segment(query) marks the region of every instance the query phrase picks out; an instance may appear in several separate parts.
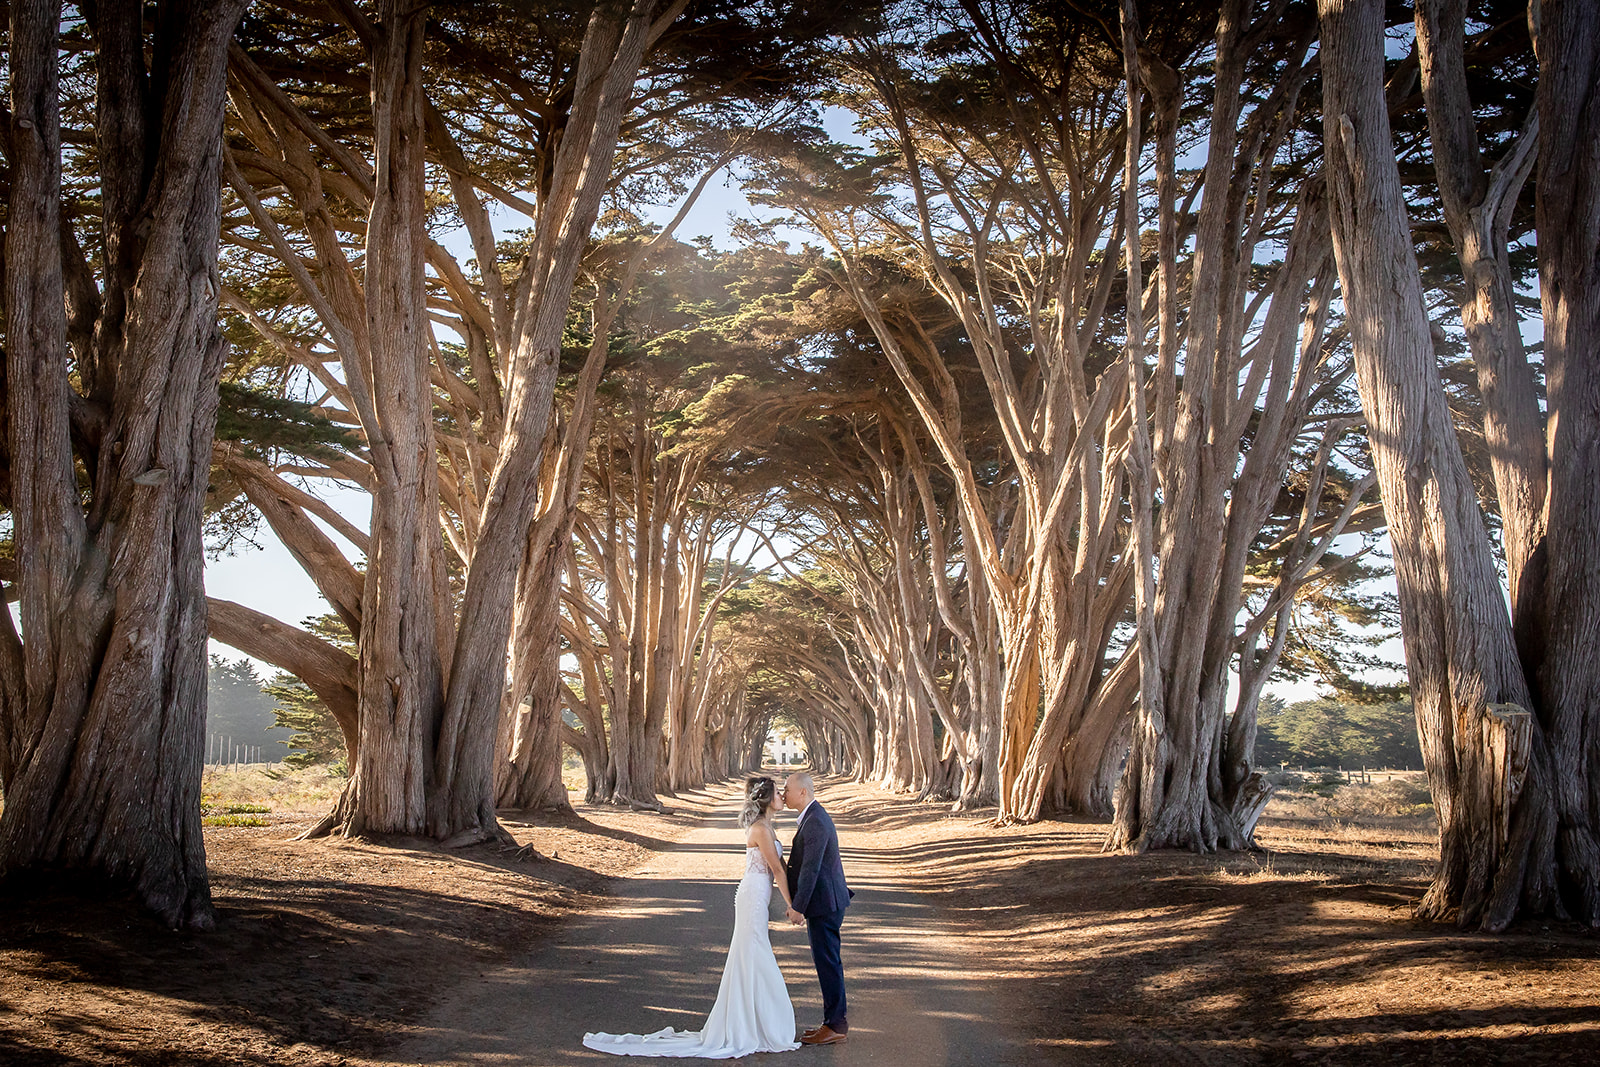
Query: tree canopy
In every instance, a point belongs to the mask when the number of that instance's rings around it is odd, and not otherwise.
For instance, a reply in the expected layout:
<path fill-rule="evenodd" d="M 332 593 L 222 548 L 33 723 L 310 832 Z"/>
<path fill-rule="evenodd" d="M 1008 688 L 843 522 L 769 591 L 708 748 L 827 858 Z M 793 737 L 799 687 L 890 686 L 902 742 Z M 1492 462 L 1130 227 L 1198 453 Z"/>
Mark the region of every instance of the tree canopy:
<path fill-rule="evenodd" d="M 0 630 L 0 875 L 69 868 L 124 871 L 172 922 L 209 923 L 194 799 L 207 633 L 283 671 L 270 688 L 305 760 L 343 760 L 351 776 L 338 804 L 308 835 L 424 835 L 452 845 L 506 840 L 496 810 L 568 806 L 562 751 L 582 756 L 590 801 L 641 807 L 752 765 L 774 720 L 794 726 L 818 767 L 1017 822 L 1070 813 L 1107 819 L 1112 850 L 1249 848 L 1276 762 L 1410 762 L 1409 707 L 1440 811 L 1444 861 L 1423 913 L 1498 929 L 1522 911 L 1600 920 L 1599 669 L 1584 650 L 1600 606 L 1587 348 L 1600 328 L 1592 161 L 1594 16 L 1576 0 L 1466 0 L 1225 0 L 746 4 L 719 0 L 247 3 L 70 5 L 13 3 L 7 35 L 5 437 L 0 489 L 10 541 L 0 571 L 21 622 Z M 330 609 L 300 626 L 202 593 L 201 560 L 268 531 L 288 548 Z M 86 768 L 175 744 L 161 774 L 115 783 L 118 797 L 156 798 L 183 834 L 95 837 L 104 809 Z M 728 179 L 757 207 L 722 245 L 676 232 L 694 205 Z M 1324 683 L 1327 698 L 1279 709 L 1272 685 Z M 335 483 L 371 502 L 360 521 L 325 502 Z M 1406 683 L 1382 670 L 1397 628 L 1405 645 Z"/>

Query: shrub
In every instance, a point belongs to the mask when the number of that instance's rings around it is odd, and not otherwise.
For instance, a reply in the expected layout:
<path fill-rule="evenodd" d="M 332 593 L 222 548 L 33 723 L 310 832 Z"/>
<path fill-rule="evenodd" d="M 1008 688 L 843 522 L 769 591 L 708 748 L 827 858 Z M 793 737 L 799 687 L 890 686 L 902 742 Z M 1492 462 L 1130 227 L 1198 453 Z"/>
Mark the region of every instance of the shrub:
<path fill-rule="evenodd" d="M 1432 812 L 1431 794 L 1426 784 L 1402 779 L 1392 779 L 1370 785 L 1353 784 L 1340 787 L 1324 804 L 1329 815 L 1342 818 L 1419 816 Z"/>

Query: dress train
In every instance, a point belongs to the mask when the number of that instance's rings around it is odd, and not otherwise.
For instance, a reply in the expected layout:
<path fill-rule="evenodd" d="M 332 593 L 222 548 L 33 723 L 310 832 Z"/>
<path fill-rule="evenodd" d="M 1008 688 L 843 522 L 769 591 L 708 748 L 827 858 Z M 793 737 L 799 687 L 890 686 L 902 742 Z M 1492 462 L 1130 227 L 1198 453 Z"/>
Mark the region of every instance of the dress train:
<path fill-rule="evenodd" d="M 773 875 L 756 847 L 746 849 L 746 870 L 736 892 L 734 930 L 717 998 L 702 1031 L 678 1031 L 668 1027 L 651 1034 L 586 1033 L 582 1043 L 591 1049 L 619 1055 L 732 1059 L 758 1052 L 788 1051 L 801 1047 L 794 1037 L 796 1030 L 794 1010 L 770 944 L 768 917 Z"/>

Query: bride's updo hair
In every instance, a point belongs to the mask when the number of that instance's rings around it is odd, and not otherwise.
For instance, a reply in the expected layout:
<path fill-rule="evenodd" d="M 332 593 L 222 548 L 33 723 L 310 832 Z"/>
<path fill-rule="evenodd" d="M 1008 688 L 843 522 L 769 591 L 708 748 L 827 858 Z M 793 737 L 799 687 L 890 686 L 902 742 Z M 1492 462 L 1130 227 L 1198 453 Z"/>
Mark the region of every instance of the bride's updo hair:
<path fill-rule="evenodd" d="M 745 802 L 740 814 L 739 821 L 740 828 L 748 828 L 764 817 L 776 793 L 776 784 L 773 778 L 762 776 L 754 776 L 746 780 Z"/>

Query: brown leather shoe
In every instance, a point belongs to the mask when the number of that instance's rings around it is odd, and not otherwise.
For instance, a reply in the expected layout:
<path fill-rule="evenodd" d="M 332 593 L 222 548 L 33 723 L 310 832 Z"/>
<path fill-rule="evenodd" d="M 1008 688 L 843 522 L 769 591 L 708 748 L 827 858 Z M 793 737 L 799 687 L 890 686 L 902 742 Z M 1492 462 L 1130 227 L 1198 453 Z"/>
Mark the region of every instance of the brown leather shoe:
<path fill-rule="evenodd" d="M 800 1039 L 801 1043 L 807 1045 L 826 1045 L 844 1043 L 847 1039 L 847 1033 L 837 1033 L 824 1024 L 815 1030 L 806 1032 Z"/>

